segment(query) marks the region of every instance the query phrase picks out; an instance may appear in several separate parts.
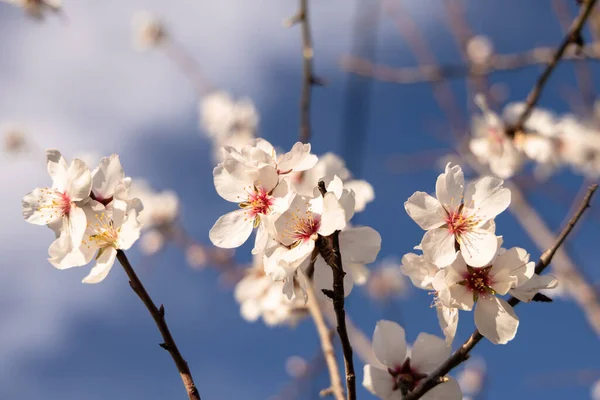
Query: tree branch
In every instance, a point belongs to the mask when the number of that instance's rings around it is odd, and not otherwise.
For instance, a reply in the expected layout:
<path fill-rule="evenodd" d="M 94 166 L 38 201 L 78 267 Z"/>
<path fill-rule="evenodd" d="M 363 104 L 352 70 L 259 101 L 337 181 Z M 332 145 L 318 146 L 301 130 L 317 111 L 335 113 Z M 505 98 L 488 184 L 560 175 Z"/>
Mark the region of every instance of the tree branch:
<path fill-rule="evenodd" d="M 160 346 L 169 352 L 174 361 L 179 372 L 188 396 L 189 400 L 200 400 L 200 396 L 196 386 L 191 375 L 190 369 L 178 349 L 165 320 L 165 311 L 162 304 L 158 309 L 142 284 L 125 254 L 122 250 L 117 250 L 117 258 L 128 276 L 130 281 L 130 286 L 142 301 L 152 316 L 162 336 L 164 341 Z"/>
<path fill-rule="evenodd" d="M 315 324 L 319 336 L 324 357 L 329 371 L 331 387 L 330 388 L 331 392 L 336 400 L 344 400 L 344 392 L 334 349 L 331 338 L 330 332 L 325 322 L 324 317 L 313 287 L 312 282 L 308 282 L 306 286 L 307 298 L 307 307 Z"/>
<path fill-rule="evenodd" d="M 447 375 L 450 371 L 468 358 L 469 353 L 483 337 L 477 329 L 474 332 L 461 347 L 454 352 L 442 365 L 431 374 L 403 399 L 406 400 L 415 400 L 420 398 L 431 389 L 443 382 L 443 377 Z M 590 200 L 599 185 L 591 185 L 578 210 L 558 237 L 553 245 L 543 253 L 536 265 L 536 273 L 540 273 L 548 266 L 557 250 L 563 243 L 583 214 L 586 209 L 590 206 Z M 514 297 L 509 300 L 509 304 L 516 306 L 520 301 Z"/>
<path fill-rule="evenodd" d="M 345 273 L 343 267 L 339 244 L 339 231 L 335 231 L 333 234 L 327 237 L 319 236 L 317 242 L 317 246 L 322 257 L 331 268 L 333 275 L 333 290 L 323 290 L 324 294 L 332 299 L 335 313 L 336 314 L 337 330 L 342 346 L 344 356 L 346 376 L 347 396 L 347 400 L 356 400 L 356 395 L 355 374 L 353 360 L 353 352 L 346 325 L 346 321 L 344 305 L 345 301 L 344 282 Z M 327 192 L 323 181 L 319 181 L 319 187 L 320 193 L 324 196 Z"/>
<path fill-rule="evenodd" d="M 513 133 L 522 130 L 526 121 L 532 112 L 540 97 L 543 89 L 552 73 L 565 53 L 569 45 L 576 43 L 581 39 L 581 31 L 597 0 L 585 0 L 581 6 L 579 14 L 573 22 L 567 32 L 562 42 L 553 56 L 552 59 L 538 79 L 535 85 L 527 97 L 525 104 L 525 108 L 514 126 L 512 130 Z"/>

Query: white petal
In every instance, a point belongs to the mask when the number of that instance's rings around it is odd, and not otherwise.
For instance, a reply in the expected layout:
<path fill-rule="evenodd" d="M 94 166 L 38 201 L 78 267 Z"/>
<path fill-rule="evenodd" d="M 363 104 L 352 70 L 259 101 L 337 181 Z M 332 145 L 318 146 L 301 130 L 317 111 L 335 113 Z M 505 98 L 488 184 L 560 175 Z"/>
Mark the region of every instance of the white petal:
<path fill-rule="evenodd" d="M 386 320 L 381 320 L 377 322 L 373 337 L 373 350 L 378 360 L 387 367 L 394 368 L 402 365 L 405 360 L 407 352 L 407 347 L 406 343 L 405 332 L 403 328 L 395 322 Z"/>
<path fill-rule="evenodd" d="M 513 282 L 515 287 L 523 285 L 526 282 L 534 275 L 535 263 L 529 261 L 530 257 L 526 250 L 516 247 L 514 247 L 504 252 L 503 252 L 496 257 L 493 262 L 493 268 L 489 271 L 494 282 L 501 282 L 500 276 L 496 276 L 503 270 L 505 279 L 502 280 Z M 509 288 L 501 294 L 506 294 Z M 501 292 L 494 287 L 495 290 L 500 293 Z M 509 280 L 505 278 L 509 276 Z"/>
<path fill-rule="evenodd" d="M 381 236 L 377 231 L 370 227 L 360 227 L 356 228 L 349 228 L 339 233 L 339 239 L 340 249 L 344 262 L 367 264 L 374 262 L 381 248 Z"/>
<path fill-rule="evenodd" d="M 114 263 L 117 254 L 117 250 L 112 247 L 108 247 L 103 249 L 99 255 L 96 260 L 96 265 L 92 268 L 90 272 L 82 281 L 84 283 L 90 283 L 88 284 L 98 283 L 104 280 L 110 271 Z"/>
<path fill-rule="evenodd" d="M 261 253 L 264 249 L 267 243 L 269 236 L 267 232 L 263 218 L 261 218 L 261 221 L 256 231 L 255 244 L 251 254 L 255 255 Z"/>
<path fill-rule="evenodd" d="M 436 195 L 437 199 L 449 213 L 455 211 L 462 202 L 462 198 L 464 191 L 464 175 L 461 167 L 457 165 L 450 168 L 450 163 L 448 163 L 445 168 L 445 173 L 439 175 L 436 182 Z"/>
<path fill-rule="evenodd" d="M 347 190 L 343 190 L 341 196 L 339 197 L 339 201 L 341 205 L 345 212 L 345 218 L 347 222 L 354 216 L 356 207 L 355 195 L 354 192 Z"/>
<path fill-rule="evenodd" d="M 513 308 L 505 300 L 493 296 L 479 297 L 475 310 L 475 323 L 479 332 L 494 344 L 505 344 L 515 337 L 519 323 L 519 319 L 514 312 Z"/>
<path fill-rule="evenodd" d="M 399 390 L 394 391 L 394 379 L 389 373 L 389 372 L 367 364 L 364 368 L 363 386 L 378 397 L 385 400 L 401 400 L 402 396 L 401 391 Z"/>
<path fill-rule="evenodd" d="M 113 196 L 117 185 L 122 182 L 125 177 L 123 169 L 120 162 L 119 155 L 114 154 L 109 157 L 103 157 L 100 162 L 99 166 L 94 170 L 93 177 L 93 188 L 94 194 L 99 201 L 105 200 Z"/>
<path fill-rule="evenodd" d="M 87 226 L 87 218 L 85 213 L 83 209 L 79 207 L 74 205 L 71 209 L 68 217 L 65 217 L 66 225 L 73 247 L 79 247 L 81 243 L 85 233 Z"/>
<path fill-rule="evenodd" d="M 343 208 L 333 192 L 328 192 L 323 197 L 323 211 L 321 215 L 320 227 L 319 228 L 319 233 L 324 236 L 328 236 L 337 230 L 342 230 L 346 225 L 346 214 L 344 208 Z"/>
<path fill-rule="evenodd" d="M 141 233 L 141 225 L 137 219 L 137 213 L 135 209 L 131 208 L 127 211 L 125 219 L 121 226 L 119 233 L 118 244 L 119 249 L 126 250 L 130 248 L 139 238 Z"/>
<path fill-rule="evenodd" d="M 54 190 L 46 188 L 37 188 L 25 195 L 22 200 L 22 212 L 23 216 L 27 222 L 37 225 L 48 225 L 61 219 L 63 215 L 62 210 L 59 206 L 52 202 L 60 198 L 59 194 Z"/>
<path fill-rule="evenodd" d="M 333 178 L 328 177 L 324 177 L 323 180 L 325 184 L 327 193 L 328 192 L 332 192 L 337 196 L 335 197 L 339 199 L 342 195 L 344 190 L 344 184 L 342 180 L 337 176 L 333 176 Z M 318 194 L 318 188 L 316 188 Z M 326 182 L 329 181 L 328 183 Z"/>
<path fill-rule="evenodd" d="M 283 155 L 278 162 L 278 170 L 282 173 L 286 173 L 292 171 L 303 171 L 312 168 L 317 163 L 318 159 L 315 155 L 310 154 L 311 148 L 310 144 L 305 144 L 298 142 L 292 147 L 291 151 Z"/>
<path fill-rule="evenodd" d="M 427 400 L 459 400 L 463 399 L 462 391 L 457 381 L 453 377 L 448 377 L 448 381 L 438 385 L 423 395 L 420 399 Z"/>
<path fill-rule="evenodd" d="M 461 235 L 459 241 L 461 254 L 468 265 L 475 267 L 482 267 L 488 265 L 493 259 L 496 254 L 498 247 L 498 241 L 494 232 L 492 232 L 478 228 L 474 228 L 473 230 Z"/>
<path fill-rule="evenodd" d="M 315 242 L 312 240 L 306 240 L 308 241 L 303 241 L 291 249 L 283 252 L 280 258 L 287 263 L 293 266 L 297 266 L 307 258 L 311 255 L 315 246 Z"/>
<path fill-rule="evenodd" d="M 345 188 L 354 192 L 355 204 L 355 212 L 361 212 L 365 209 L 367 204 L 371 202 L 375 199 L 375 195 L 374 190 L 371 184 L 364 180 L 351 180 L 344 184 Z"/>
<path fill-rule="evenodd" d="M 459 315 L 458 309 L 454 308 L 449 308 L 439 304 L 436 307 L 437 314 L 440 327 L 445 336 L 446 340 L 445 341 L 447 346 L 451 346 L 455 336 L 457 328 Z"/>
<path fill-rule="evenodd" d="M 408 214 L 422 229 L 427 230 L 438 228 L 446 224 L 445 217 L 446 214 L 443 207 L 438 200 L 426 193 L 422 192 L 416 192 L 404 203 L 405 209 Z"/>
<path fill-rule="evenodd" d="M 455 237 L 447 228 L 438 228 L 426 232 L 422 240 L 421 244 L 423 252 L 427 259 L 437 266 L 443 268 L 451 264 L 456 258 L 455 241 Z"/>
<path fill-rule="evenodd" d="M 404 275 L 409 277 L 413 285 L 421 289 L 432 289 L 431 286 L 434 278 L 438 272 L 439 268 L 425 259 L 424 255 L 419 255 L 412 253 L 408 253 L 402 257 L 400 269 Z"/>
<path fill-rule="evenodd" d="M 555 288 L 558 284 L 558 280 L 554 276 L 548 275 L 542 275 L 542 276 L 535 274 L 526 282 L 522 285 L 509 291 L 510 294 L 520 300 L 525 302 L 529 302 L 540 290 L 549 289 Z"/>
<path fill-rule="evenodd" d="M 209 232 L 209 237 L 211 241 L 215 246 L 223 248 L 235 248 L 241 246 L 249 237 L 253 229 L 254 218 L 249 218 L 245 210 L 240 209 L 221 216 L 216 222 Z"/>
<path fill-rule="evenodd" d="M 252 143 L 252 145 L 260 149 L 272 157 L 276 157 L 276 152 L 274 148 L 271 144 L 271 143 L 264 139 L 260 138 L 256 138 Z"/>
<path fill-rule="evenodd" d="M 420 333 L 418 336 L 411 349 L 411 366 L 418 372 L 428 374 L 432 372 L 444 362 L 449 356 L 451 352 L 451 348 L 447 346 L 444 340 L 440 337 L 425 333 Z"/>
<path fill-rule="evenodd" d="M 218 194 L 226 200 L 233 202 L 241 202 L 247 199 L 249 191 L 254 183 L 255 179 L 258 175 L 258 170 L 254 169 L 250 169 L 245 165 L 235 160 L 229 160 L 225 161 L 214 168 L 213 173 L 215 188 Z"/>
<path fill-rule="evenodd" d="M 61 270 L 84 265 L 88 263 L 92 260 L 97 248 L 92 246 L 84 245 L 77 248 L 72 247 L 70 236 L 64 232 L 50 245 L 48 252 L 49 256 L 48 260 L 54 267 Z"/>
<path fill-rule="evenodd" d="M 86 199 L 90 194 L 92 185 L 91 172 L 85 163 L 78 159 L 76 159 L 71 162 L 67 172 L 67 181 L 65 185 L 65 191 L 70 197 L 71 201 L 80 201 Z"/>
<path fill-rule="evenodd" d="M 322 293 L 322 289 L 333 290 L 333 272 L 331 267 L 325 263 L 326 262 L 319 256 L 315 262 L 313 279 L 318 295 L 321 299 L 330 299 Z M 347 297 L 351 292 L 353 288 L 354 282 L 351 271 L 345 267 L 346 274 L 344 277 L 344 296 Z"/>
<path fill-rule="evenodd" d="M 494 177 L 486 176 L 473 183 L 467 188 L 464 201 L 465 205 L 465 213 L 469 215 L 476 215 L 479 220 L 486 221 L 495 217 L 502 212 L 509 206 L 511 199 L 511 193 L 509 189 L 502 187 L 504 181 Z"/>
<path fill-rule="evenodd" d="M 67 173 L 68 165 L 66 161 L 59 151 L 55 149 L 49 149 L 46 151 L 47 161 L 47 166 L 48 172 L 53 181 L 53 188 L 59 191 L 64 191 L 67 180 Z"/>
<path fill-rule="evenodd" d="M 257 187 L 263 187 L 267 192 L 271 192 L 277 185 L 279 181 L 279 178 L 275 169 L 271 166 L 265 166 L 258 171 L 258 176 L 255 183 Z"/>

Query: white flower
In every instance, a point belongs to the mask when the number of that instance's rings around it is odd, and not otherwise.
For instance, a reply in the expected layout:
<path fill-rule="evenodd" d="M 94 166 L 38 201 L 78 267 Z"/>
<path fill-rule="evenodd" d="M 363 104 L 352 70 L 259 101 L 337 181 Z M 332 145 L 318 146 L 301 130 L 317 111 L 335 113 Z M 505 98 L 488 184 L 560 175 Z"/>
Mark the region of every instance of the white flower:
<path fill-rule="evenodd" d="M 451 350 L 441 338 L 425 333 L 420 333 L 409 352 L 407 347 L 404 329 L 393 321 L 380 320 L 377 324 L 373 337 L 373 350 L 377 359 L 382 365 L 365 365 L 364 370 L 363 386 L 380 398 L 386 400 L 403 400 L 403 392 L 410 393 L 424 379 L 449 357 Z M 441 383 L 420 397 L 425 400 L 462 400 L 462 394 L 457 381 L 453 378 L 448 378 L 447 382 Z"/>
<path fill-rule="evenodd" d="M 592 127 L 584 125 L 575 117 L 568 116 L 561 119 L 558 124 L 558 129 L 560 129 L 559 138 L 560 141 L 559 148 L 561 158 L 576 171 L 594 179 L 600 176 L 600 135 Z"/>
<path fill-rule="evenodd" d="M 92 183 L 91 198 L 107 206 L 114 199 L 126 199 L 131 182 L 131 178 L 126 178 L 118 155 L 114 154 L 109 157 L 103 157 L 100 161 L 99 165 L 92 173 Z"/>
<path fill-rule="evenodd" d="M 2 0 L 15 5 L 23 8 L 27 14 L 32 17 L 40 20 L 44 18 L 44 13 L 47 11 L 54 12 L 58 12 L 61 10 L 62 2 L 61 0 Z"/>
<path fill-rule="evenodd" d="M 292 179 L 295 191 L 301 195 L 310 197 L 314 195 L 315 188 L 320 180 L 324 180 L 325 184 L 329 184 L 332 177 L 337 176 L 343 181 L 345 189 L 354 191 L 355 205 L 355 211 L 360 212 L 364 210 L 367 204 L 373 201 L 375 197 L 373 188 L 367 181 L 363 180 L 352 179 L 350 172 L 346 169 L 344 161 L 339 157 L 332 153 L 327 153 L 319 157 L 318 162 L 311 168 L 301 173 L 296 174 Z"/>
<path fill-rule="evenodd" d="M 463 370 L 458 374 L 457 379 L 463 393 L 472 395 L 475 397 L 480 393 L 483 387 L 486 374 L 486 366 L 484 360 L 481 358 L 472 358 L 467 361 Z"/>
<path fill-rule="evenodd" d="M 280 183 L 276 168 L 272 166 L 265 166 L 259 169 L 243 163 L 237 159 L 242 156 L 233 149 L 229 149 L 236 154 L 235 158 L 229 156 L 214 169 L 213 174 L 216 191 L 226 200 L 240 204 L 238 209 L 219 218 L 211 229 L 209 235 L 211 241 L 215 246 L 225 248 L 236 248 L 243 244 L 251 235 L 253 228 L 258 228 L 256 236 L 253 254 L 261 252 L 265 247 L 268 237 L 267 226 L 269 216 L 274 213 L 283 213 L 288 207 L 290 199 L 289 184 L 283 179 Z"/>
<path fill-rule="evenodd" d="M 487 267 L 475 268 L 468 265 L 460 254 L 452 264 L 438 273 L 433 285 L 437 292 L 438 299 L 444 306 L 471 311 L 475 305 L 475 323 L 480 333 L 494 344 L 504 344 L 514 338 L 519 324 L 519 320 L 512 307 L 504 300 L 498 297 L 510 292 L 523 301 L 530 301 L 537 291 L 549 285 L 555 285 L 555 279 L 546 277 L 535 277 L 533 283 L 528 283 L 534 276 L 535 262 L 529 262 L 529 254 L 523 249 L 514 247 L 508 250 L 500 249 L 497 255 Z"/>
<path fill-rule="evenodd" d="M 472 63 L 479 64 L 483 64 L 487 63 L 490 59 L 494 52 L 494 47 L 489 37 L 482 35 L 477 35 L 470 38 L 467 42 L 466 49 L 466 53 L 469 59 Z"/>
<path fill-rule="evenodd" d="M 163 43 L 167 37 L 167 32 L 162 22 L 149 12 L 142 11 L 135 14 L 132 20 L 134 31 L 134 47 L 139 50 L 145 50 L 159 45 Z"/>
<path fill-rule="evenodd" d="M 463 199 L 464 177 L 460 166 L 452 167 L 448 164 L 444 173 L 439 176 L 436 183 L 436 198 L 422 192 L 416 192 L 405 203 L 405 208 L 410 217 L 426 232 L 421 243 L 424 254 L 435 264 L 442 268 L 450 264 L 456 257 L 455 245 L 457 243 L 466 261 L 473 266 L 487 265 L 496 253 L 497 243 L 493 219 L 507 208 L 510 202 L 510 191 L 502 187 L 503 181 L 493 177 L 484 177 L 472 183 L 467 187 Z"/>
<path fill-rule="evenodd" d="M 431 293 L 435 294 L 435 290 L 433 283 L 439 273 L 442 269 L 433 264 L 422 255 L 418 255 L 413 253 L 409 253 L 403 256 L 400 269 L 403 274 L 409 277 L 412 283 L 418 288 L 429 291 Z M 454 339 L 458 324 L 458 309 L 448 307 L 439 301 L 435 301 L 436 310 L 440 327 L 445 336 L 447 345 L 450 346 Z"/>
<path fill-rule="evenodd" d="M 383 259 L 370 275 L 367 282 L 367 290 L 370 297 L 380 300 L 385 300 L 392 297 L 406 297 L 409 292 L 408 282 L 402 273 L 401 268 L 397 261 L 393 259 Z"/>
<path fill-rule="evenodd" d="M 114 263 L 118 250 L 128 250 L 140 236 L 141 226 L 137 220 L 137 215 L 141 209 L 141 203 L 135 199 L 129 202 L 121 201 L 115 201 L 106 207 L 97 201 L 91 201 L 84 209 L 86 213 L 88 222 L 84 237 L 79 247 L 68 251 L 61 241 L 57 240 L 49 249 L 49 261 L 57 268 L 64 269 L 87 264 L 95 257 L 96 263 L 87 277 L 83 279 L 83 283 L 97 283 L 102 281 L 108 274 Z"/>
<path fill-rule="evenodd" d="M 74 159 L 69 165 L 58 150 L 51 149 L 46 151 L 48 172 L 53 182 L 51 188 L 38 188 L 23 197 L 22 201 L 23 215 L 28 222 L 38 225 L 48 225 L 56 232 L 57 236 L 62 236 L 64 244 L 71 247 L 78 246 L 82 239 L 86 228 L 86 217 L 85 213 L 78 203 L 88 199 L 91 190 L 92 182 L 91 174 L 88 168 L 81 160 Z"/>
<path fill-rule="evenodd" d="M 273 326 L 287 324 L 294 326 L 299 321 L 307 315 L 307 311 L 301 298 L 289 299 L 283 295 L 282 290 L 284 283 L 279 281 L 274 281 L 265 274 L 262 262 L 262 255 L 255 256 L 254 268 L 248 269 L 244 277 L 240 280 L 236 286 L 234 294 L 236 300 L 241 306 L 240 310 L 242 317 L 248 321 L 253 322 L 261 317 L 268 326 Z"/>
<path fill-rule="evenodd" d="M 494 113 L 488 109 L 482 97 L 477 97 L 476 101 L 483 111 L 483 116 L 475 116 L 473 119 L 473 137 L 468 144 L 471 151 L 477 158 L 479 162 L 485 165 L 489 165 L 490 171 L 495 175 L 503 179 L 507 179 L 513 176 L 522 166 L 524 162 L 523 154 L 517 149 L 512 139 L 506 135 L 506 128 L 504 122 Z"/>
<path fill-rule="evenodd" d="M 265 166 L 271 166 L 276 170 L 278 175 L 287 175 L 294 172 L 300 172 L 305 171 L 311 168 L 317 163 L 318 159 L 315 155 L 311 154 L 311 145 L 299 142 L 295 143 L 290 151 L 278 156 L 274 147 L 266 140 L 259 138 L 253 140 L 239 152 L 232 148 L 225 147 L 224 152 L 228 155 L 239 160 L 239 161 L 256 168 L 261 168 Z"/>

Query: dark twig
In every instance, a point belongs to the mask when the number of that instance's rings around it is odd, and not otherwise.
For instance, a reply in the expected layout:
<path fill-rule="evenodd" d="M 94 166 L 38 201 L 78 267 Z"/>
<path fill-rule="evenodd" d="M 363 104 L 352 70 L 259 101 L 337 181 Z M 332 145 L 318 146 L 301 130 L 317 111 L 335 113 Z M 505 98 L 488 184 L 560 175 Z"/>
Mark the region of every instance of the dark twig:
<path fill-rule="evenodd" d="M 356 400 L 355 374 L 353 360 L 353 353 L 348 334 L 344 305 L 345 301 L 344 288 L 344 278 L 345 274 L 343 267 L 339 244 L 339 230 L 327 237 L 319 236 L 317 243 L 321 256 L 332 269 L 333 277 L 333 290 L 323 290 L 324 294 L 332 299 L 335 313 L 336 314 L 337 330 L 342 346 L 344 357 L 346 374 L 347 400 Z M 319 188 L 320 192 L 324 197 L 327 192 L 323 181 L 319 181 Z"/>
<path fill-rule="evenodd" d="M 311 136 L 311 121 L 310 114 L 312 86 L 323 84 L 316 76 L 313 71 L 313 59 L 314 53 L 311 34 L 309 17 L 308 0 L 299 0 L 299 9 L 296 15 L 287 22 L 289 26 L 299 23 L 301 24 L 302 36 L 303 75 L 302 84 L 302 90 L 300 102 L 300 125 L 299 140 L 304 143 L 309 143 Z"/>
<path fill-rule="evenodd" d="M 585 0 L 581 6 L 579 14 L 572 23 L 565 36 L 561 44 L 556 51 L 552 59 L 538 79 L 535 85 L 529 94 L 526 100 L 524 109 L 512 130 L 513 133 L 523 130 L 524 125 L 537 103 L 541 95 L 543 89 L 552 73 L 565 53 L 570 44 L 577 44 L 581 38 L 581 31 L 597 0 Z"/>
<path fill-rule="evenodd" d="M 125 254 L 122 250 L 117 250 L 117 257 L 122 266 L 129 278 L 131 287 L 142 301 L 152 316 L 162 336 L 164 341 L 160 346 L 169 352 L 174 361 L 179 372 L 188 396 L 189 400 L 200 400 L 200 396 L 192 377 L 187 363 L 180 353 L 165 321 L 165 311 L 162 305 L 158 309 L 142 284 Z"/>
<path fill-rule="evenodd" d="M 477 329 L 474 332 L 461 347 L 457 350 L 437 369 L 431 374 L 403 399 L 406 400 L 415 400 L 420 398 L 431 389 L 443 382 L 443 378 L 454 368 L 460 364 L 468 358 L 470 352 L 483 337 Z M 599 185 L 591 185 L 578 210 L 558 237 L 552 247 L 544 251 L 536 265 L 535 272 L 539 274 L 548 266 L 557 250 L 563 243 L 590 204 L 591 198 Z M 520 301 L 513 297 L 508 301 L 512 306 L 516 306 Z"/>

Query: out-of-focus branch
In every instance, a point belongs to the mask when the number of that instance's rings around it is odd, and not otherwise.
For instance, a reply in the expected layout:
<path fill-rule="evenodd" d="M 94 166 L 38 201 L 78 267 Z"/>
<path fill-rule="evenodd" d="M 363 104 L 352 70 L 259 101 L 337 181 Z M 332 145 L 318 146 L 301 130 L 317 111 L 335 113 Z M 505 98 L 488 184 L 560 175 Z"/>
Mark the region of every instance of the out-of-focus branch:
<path fill-rule="evenodd" d="M 188 396 L 189 400 L 200 400 L 200 396 L 191 374 L 189 367 L 187 363 L 181 354 L 171 334 L 165 319 L 165 310 L 162 305 L 158 309 L 142 284 L 125 254 L 122 250 L 117 250 L 117 258 L 121 264 L 129 278 L 130 286 L 142 301 L 152 316 L 163 338 L 164 342 L 159 345 L 163 348 L 168 351 L 176 365 L 179 372 Z"/>
<path fill-rule="evenodd" d="M 572 23 L 565 36 L 562 42 L 553 55 L 552 59 L 538 79 L 528 96 L 525 102 L 525 108 L 511 131 L 516 132 L 523 130 L 524 125 L 536 105 L 549 78 L 564 55 L 569 45 L 579 43 L 581 39 L 581 31 L 595 4 L 598 0 L 584 0 L 580 8 L 579 14 Z"/>
<path fill-rule="evenodd" d="M 555 258 L 552 271 L 559 277 L 560 284 L 564 286 L 570 295 L 584 312 L 589 324 L 600 338 L 600 301 L 597 292 L 591 283 L 587 282 L 565 250 L 557 247 L 552 253 Z M 536 211 L 529 205 L 520 189 L 514 184 L 507 181 L 507 186 L 511 189 L 512 195 L 509 210 L 514 214 L 515 218 L 540 249 L 547 249 L 556 241 L 555 237 Z M 589 196 L 585 195 L 584 200 Z"/>
<path fill-rule="evenodd" d="M 208 80 L 204 76 L 200 65 L 196 59 L 190 55 L 186 49 L 171 37 L 170 36 L 163 47 L 165 54 L 179 69 L 189 80 L 194 87 L 198 96 L 203 96 L 214 90 L 214 89 Z"/>
<path fill-rule="evenodd" d="M 445 382 L 445 377 L 450 371 L 468 358 L 469 353 L 483 337 L 477 329 L 474 332 L 461 347 L 457 350 L 437 369 L 432 373 L 411 392 L 405 396 L 403 400 L 415 400 L 420 398 L 430 390 L 439 384 Z M 554 242 L 542 255 L 536 265 L 536 273 L 541 273 L 547 267 L 558 250 L 590 204 L 591 199 L 598 186 L 596 185 L 591 185 L 579 208 L 573 217 Z M 519 300 L 515 298 L 511 298 L 508 303 L 514 306 L 518 304 Z"/>
<path fill-rule="evenodd" d="M 324 294 L 331 298 L 336 316 L 337 330 L 343 350 L 345 364 L 347 397 L 348 400 L 356 400 L 356 393 L 355 374 L 353 360 L 353 351 L 350 342 L 346 325 L 345 309 L 344 308 L 345 302 L 344 279 L 345 273 L 343 267 L 339 244 L 339 231 L 336 231 L 328 237 L 319 236 L 317 242 L 317 246 L 322 257 L 331 268 L 333 275 L 333 290 L 323 290 Z M 326 192 L 324 181 L 319 181 L 319 188 L 321 195 L 325 196 Z"/>
<path fill-rule="evenodd" d="M 344 400 L 344 392 L 337 362 L 330 332 L 328 327 L 325 322 L 322 310 L 311 282 L 308 282 L 306 286 L 307 298 L 307 307 L 315 324 L 320 340 L 323 353 L 329 372 L 331 385 L 328 389 L 336 400 Z"/>
<path fill-rule="evenodd" d="M 297 23 L 301 23 L 302 37 L 302 46 L 303 68 L 302 89 L 300 103 L 300 125 L 299 140 L 304 143 L 309 143 L 311 136 L 311 118 L 310 114 L 311 102 L 312 86 L 323 84 L 320 80 L 316 78 L 313 69 L 313 61 L 314 53 L 310 26 L 308 0 L 299 0 L 299 8 L 296 14 L 287 21 L 287 25 L 291 26 Z"/>
<path fill-rule="evenodd" d="M 521 69 L 527 67 L 550 63 L 555 53 L 555 49 L 547 47 L 540 47 L 523 53 L 507 54 L 494 54 L 490 56 L 489 60 L 481 64 L 457 64 L 445 65 L 427 64 L 409 68 L 398 68 L 380 64 L 376 64 L 366 60 L 350 56 L 342 57 L 341 66 L 347 71 L 382 81 L 400 84 L 432 83 L 441 82 L 445 80 L 482 76 L 495 72 Z M 593 43 L 583 47 L 579 53 L 568 52 L 563 55 L 563 60 L 600 60 L 600 43 Z"/>

